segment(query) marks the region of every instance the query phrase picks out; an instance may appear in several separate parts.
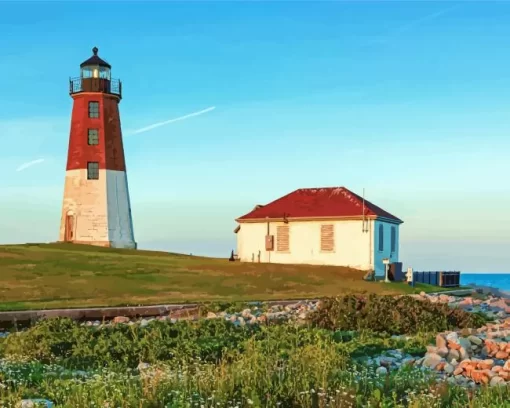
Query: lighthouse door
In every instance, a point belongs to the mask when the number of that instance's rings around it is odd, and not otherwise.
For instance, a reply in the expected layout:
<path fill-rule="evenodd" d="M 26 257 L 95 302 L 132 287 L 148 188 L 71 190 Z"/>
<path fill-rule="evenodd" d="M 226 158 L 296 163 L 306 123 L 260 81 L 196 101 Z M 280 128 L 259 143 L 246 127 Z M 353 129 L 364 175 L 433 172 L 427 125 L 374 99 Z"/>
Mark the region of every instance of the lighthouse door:
<path fill-rule="evenodd" d="M 65 234 L 65 241 L 68 242 L 72 242 L 74 238 L 74 230 L 73 232 L 74 226 L 74 216 L 69 214 L 67 216 L 66 214 Z"/>

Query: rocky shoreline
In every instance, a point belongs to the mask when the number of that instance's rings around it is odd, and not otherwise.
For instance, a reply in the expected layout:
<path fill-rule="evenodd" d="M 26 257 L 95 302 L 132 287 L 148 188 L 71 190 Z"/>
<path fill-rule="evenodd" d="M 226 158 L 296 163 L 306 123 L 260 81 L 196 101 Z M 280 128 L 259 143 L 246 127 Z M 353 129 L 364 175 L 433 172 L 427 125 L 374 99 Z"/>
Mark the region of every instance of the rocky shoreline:
<path fill-rule="evenodd" d="M 465 329 L 457 331 L 438 333 L 435 344 L 428 345 L 426 355 L 418 358 L 405 353 L 401 350 L 388 350 L 380 356 L 368 359 L 365 364 L 376 366 L 376 372 L 380 375 L 387 375 L 390 371 L 399 369 L 404 365 L 411 365 L 434 373 L 438 379 L 462 386 L 473 387 L 483 384 L 493 386 L 510 385 L 510 299 L 489 295 L 484 298 L 478 297 L 460 297 L 443 294 L 431 295 L 423 293 L 411 296 L 419 300 L 447 304 L 451 307 L 456 307 L 472 313 L 481 312 L 494 321 L 478 329 Z M 266 311 L 256 306 L 234 313 L 221 312 L 217 313 L 209 312 L 205 318 L 210 319 L 222 318 L 238 326 L 264 324 L 274 321 L 293 321 L 299 323 L 305 323 L 308 314 L 320 308 L 320 301 L 301 301 L 293 304 L 272 306 Z M 136 324 L 147 325 L 152 320 L 167 320 L 174 323 L 180 320 L 194 320 L 199 318 L 199 308 L 172 312 L 167 316 L 151 319 L 142 319 L 137 322 L 121 316 L 117 317 L 107 324 Z M 100 326 L 100 321 L 85 323 L 89 325 Z M 405 339 L 405 336 L 393 336 Z"/>

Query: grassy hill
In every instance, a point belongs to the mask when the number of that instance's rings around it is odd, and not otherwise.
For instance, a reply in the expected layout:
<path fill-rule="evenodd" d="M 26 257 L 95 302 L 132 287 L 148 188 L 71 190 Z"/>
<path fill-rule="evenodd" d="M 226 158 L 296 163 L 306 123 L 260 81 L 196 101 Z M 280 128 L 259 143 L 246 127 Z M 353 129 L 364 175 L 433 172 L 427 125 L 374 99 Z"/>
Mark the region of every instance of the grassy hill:
<path fill-rule="evenodd" d="M 362 281 L 363 272 L 349 268 L 326 266 L 264 264 L 232 262 L 227 260 L 150 251 L 113 249 L 69 244 L 27 244 L 0 246 L 0 310 L 16 310 L 44 308 L 138 305 L 211 301 L 233 301 L 305 298 L 363 292 L 384 294 L 409 293 L 412 289 L 403 284 L 389 284 Z"/>

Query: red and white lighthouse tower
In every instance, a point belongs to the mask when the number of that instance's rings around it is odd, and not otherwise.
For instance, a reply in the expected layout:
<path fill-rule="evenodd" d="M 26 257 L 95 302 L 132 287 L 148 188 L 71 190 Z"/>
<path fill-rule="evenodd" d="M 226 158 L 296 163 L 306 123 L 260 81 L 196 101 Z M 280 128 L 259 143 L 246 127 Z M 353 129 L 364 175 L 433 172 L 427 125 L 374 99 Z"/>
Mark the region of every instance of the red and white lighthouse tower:
<path fill-rule="evenodd" d="M 136 248 L 134 237 L 125 161 L 118 104 L 122 95 L 122 85 L 119 79 L 111 79 L 111 66 L 97 55 L 99 50 L 94 46 L 93 56 L 81 64 L 81 77 L 70 79 L 70 94 L 73 99 L 73 104 L 60 233 L 59 241 L 119 248 Z"/>

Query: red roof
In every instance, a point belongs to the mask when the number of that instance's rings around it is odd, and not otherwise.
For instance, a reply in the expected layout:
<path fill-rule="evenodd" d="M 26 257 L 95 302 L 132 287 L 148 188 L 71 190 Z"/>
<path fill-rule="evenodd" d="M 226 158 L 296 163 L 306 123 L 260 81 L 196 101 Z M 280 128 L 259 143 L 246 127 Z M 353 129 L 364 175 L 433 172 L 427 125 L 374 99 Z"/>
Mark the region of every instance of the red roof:
<path fill-rule="evenodd" d="M 288 218 L 341 217 L 354 217 L 363 215 L 363 198 L 343 187 L 329 187 L 327 188 L 306 188 L 296 190 L 266 205 L 257 207 L 250 212 L 237 219 L 237 221 L 263 219 L 267 218 L 276 219 Z M 370 202 L 365 200 L 365 216 L 372 216 L 381 217 L 401 223 L 403 221 Z"/>

